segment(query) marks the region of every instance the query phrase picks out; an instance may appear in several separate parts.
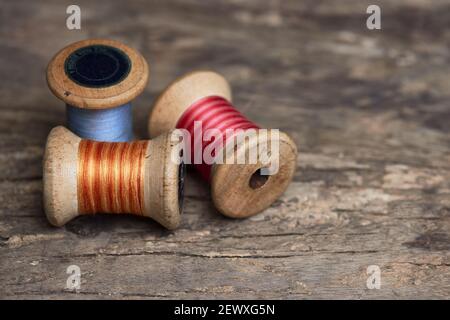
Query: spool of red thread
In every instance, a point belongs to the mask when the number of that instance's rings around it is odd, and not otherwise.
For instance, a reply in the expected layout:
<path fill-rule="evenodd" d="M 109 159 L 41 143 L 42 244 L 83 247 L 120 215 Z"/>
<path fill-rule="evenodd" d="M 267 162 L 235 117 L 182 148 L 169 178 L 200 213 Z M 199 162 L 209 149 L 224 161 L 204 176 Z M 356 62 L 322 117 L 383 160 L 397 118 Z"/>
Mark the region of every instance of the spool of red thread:
<path fill-rule="evenodd" d="M 191 143 L 192 160 L 194 160 L 195 147 L 195 142 L 201 146 L 201 156 L 206 149 L 212 150 L 224 150 L 225 146 L 232 145 L 231 152 L 225 152 L 221 162 L 210 164 L 203 162 L 194 165 L 202 176 L 211 183 L 212 198 L 216 208 L 226 216 L 241 218 L 251 216 L 269 207 L 286 189 L 293 177 L 296 165 L 297 150 L 295 144 L 285 133 L 272 130 L 264 131 L 241 114 L 231 103 L 231 91 L 228 82 L 220 75 L 214 72 L 206 71 L 197 71 L 185 75 L 177 79 L 164 90 L 155 103 L 149 118 L 149 133 L 152 138 L 176 128 L 187 130 L 192 138 Z M 232 160 L 256 150 L 265 150 L 271 152 L 277 150 L 271 148 L 278 144 L 278 169 L 274 174 L 268 175 L 261 174 L 263 168 L 271 167 L 270 163 L 264 162 L 258 157 L 256 162 L 247 162 L 239 164 Z M 236 144 L 232 143 L 234 135 L 226 135 L 229 129 L 239 129 L 248 133 L 255 133 L 247 136 L 245 143 Z M 200 134 L 194 130 L 195 122 L 201 125 L 203 134 L 209 129 L 216 129 L 218 139 L 207 140 Z M 215 142 L 221 145 L 216 149 Z"/>

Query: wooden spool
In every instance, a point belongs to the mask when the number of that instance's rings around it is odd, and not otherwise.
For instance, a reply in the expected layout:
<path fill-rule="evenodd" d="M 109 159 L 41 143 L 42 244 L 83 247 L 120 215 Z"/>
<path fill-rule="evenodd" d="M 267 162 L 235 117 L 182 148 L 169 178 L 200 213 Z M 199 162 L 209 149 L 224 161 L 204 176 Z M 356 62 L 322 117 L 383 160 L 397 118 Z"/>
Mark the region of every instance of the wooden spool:
<path fill-rule="evenodd" d="M 276 174 L 268 176 L 260 175 L 260 169 L 264 167 L 262 163 L 250 164 L 213 164 L 210 177 L 212 197 L 216 208 L 226 216 L 237 218 L 249 217 L 269 207 L 286 189 L 293 177 L 296 166 L 297 150 L 295 144 L 287 134 L 280 132 L 278 137 L 279 149 L 279 169 Z M 162 133 L 175 129 L 181 116 L 193 103 L 205 97 L 214 96 L 222 97 L 231 102 L 231 90 L 227 81 L 220 75 L 214 72 L 206 71 L 197 71 L 185 75 L 177 79 L 165 89 L 155 102 L 149 118 L 148 127 L 150 136 L 155 137 Z M 239 147 L 248 150 L 249 146 L 265 142 L 274 143 L 273 138 L 269 136 L 266 141 L 262 140 L 251 141 Z M 234 150 L 235 154 L 244 150 Z"/>
<path fill-rule="evenodd" d="M 107 144 L 117 146 L 136 142 L 113 143 L 109 142 L 96 142 L 89 140 L 83 140 L 64 127 L 58 126 L 53 129 L 48 136 L 43 163 L 43 182 L 44 186 L 43 195 L 45 212 L 50 223 L 56 226 L 61 226 L 77 216 L 87 213 L 79 208 L 83 207 L 80 183 L 81 161 L 81 145 L 87 142 Z M 178 151 L 170 140 L 170 134 L 164 134 L 152 140 L 140 141 L 145 143 L 143 155 L 137 160 L 142 161 L 141 167 L 143 173 L 133 188 L 140 190 L 142 207 L 139 215 L 152 218 L 170 230 L 179 226 L 182 209 L 184 174 L 184 165 L 176 164 L 171 158 L 171 153 Z M 110 201 L 117 201 L 117 197 L 123 197 L 128 188 L 116 189 L 108 194 Z M 96 161 L 104 160 L 104 153 L 96 155 Z M 132 163 L 128 167 L 134 168 L 138 163 Z M 128 183 L 113 181 L 114 186 L 121 183 Z M 121 163 L 116 161 L 115 165 L 119 168 Z M 90 167 L 85 170 L 95 170 Z M 100 182 L 100 188 L 104 186 Z"/>
<path fill-rule="evenodd" d="M 148 81 L 149 73 L 148 66 L 144 58 L 135 50 L 117 41 L 102 39 L 90 39 L 74 43 L 64 48 L 56 54 L 50 62 L 47 69 L 47 81 L 50 89 L 54 95 L 69 105 L 89 109 L 104 109 L 116 107 L 128 103 L 141 93 L 144 89 Z M 98 69 L 99 65 L 93 66 L 86 65 L 84 72 L 77 72 L 74 67 L 78 58 L 84 54 L 88 54 L 92 50 L 101 50 L 105 48 L 110 49 L 113 54 L 118 56 L 113 58 L 126 61 L 127 70 L 123 70 L 119 68 L 116 70 L 111 65 L 99 74 L 91 75 L 90 72 L 94 69 Z"/>

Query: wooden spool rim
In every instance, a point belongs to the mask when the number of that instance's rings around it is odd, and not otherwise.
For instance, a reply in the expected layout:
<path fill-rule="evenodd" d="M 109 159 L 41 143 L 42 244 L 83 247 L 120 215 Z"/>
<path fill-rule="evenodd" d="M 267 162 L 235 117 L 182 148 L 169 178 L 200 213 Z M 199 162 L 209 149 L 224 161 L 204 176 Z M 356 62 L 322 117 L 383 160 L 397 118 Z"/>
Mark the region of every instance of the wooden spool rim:
<path fill-rule="evenodd" d="M 47 82 L 50 89 L 54 95 L 66 103 L 80 108 L 93 109 L 105 109 L 114 107 L 125 104 L 131 101 L 143 91 L 147 84 L 149 76 L 149 68 L 143 56 L 135 50 L 124 44 L 115 40 L 99 39 L 89 39 L 73 43 L 62 49 L 53 57 L 48 66 L 47 71 Z M 127 55 L 131 63 L 131 68 L 127 76 L 122 80 L 114 85 L 98 88 L 87 87 L 78 84 L 68 77 L 65 71 L 65 62 L 69 55 L 78 49 L 92 45 L 98 45 L 109 46 L 120 50 Z"/>
<path fill-rule="evenodd" d="M 52 225 L 60 227 L 78 215 L 77 179 L 78 147 L 81 139 L 63 126 L 57 126 L 51 130 L 47 138 L 45 149 L 43 164 L 43 197 L 44 207 L 47 218 Z"/>
<path fill-rule="evenodd" d="M 277 139 L 279 144 L 279 169 L 277 173 L 272 175 L 266 176 L 261 182 L 257 181 L 253 187 L 251 184 L 252 177 L 256 174 L 258 170 L 264 167 L 262 163 L 248 164 L 214 164 L 212 169 L 211 180 L 211 188 L 212 198 L 216 208 L 226 216 L 234 218 L 244 218 L 252 216 L 268 208 L 287 188 L 294 175 L 297 161 L 297 149 L 295 144 L 289 136 L 280 131 Z M 248 150 L 253 147 L 260 144 L 265 145 L 266 141 L 275 141 L 274 137 L 268 137 L 263 140 L 259 139 L 255 135 L 246 143 L 241 145 L 234 153 L 233 157 L 236 159 L 236 155 L 244 149 Z"/>
<path fill-rule="evenodd" d="M 191 72 L 179 77 L 168 86 L 159 96 L 154 104 L 148 120 L 148 129 L 150 137 L 155 137 L 163 133 L 171 130 L 175 128 L 178 121 L 184 111 L 196 101 L 204 97 L 211 96 L 220 96 L 231 102 L 232 98 L 231 89 L 226 79 L 216 72 L 205 70 L 200 70 Z"/>

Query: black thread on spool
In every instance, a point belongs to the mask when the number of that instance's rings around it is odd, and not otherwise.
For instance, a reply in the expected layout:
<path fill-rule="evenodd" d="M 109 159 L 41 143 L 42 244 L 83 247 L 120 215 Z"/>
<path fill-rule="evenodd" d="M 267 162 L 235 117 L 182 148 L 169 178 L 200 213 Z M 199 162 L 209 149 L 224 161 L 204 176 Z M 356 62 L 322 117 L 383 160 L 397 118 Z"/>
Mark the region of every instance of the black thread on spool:
<path fill-rule="evenodd" d="M 131 69 L 131 59 L 121 50 L 114 47 L 103 45 L 92 45 L 80 48 L 71 53 L 67 58 L 64 65 L 65 73 L 71 80 L 80 85 L 86 87 L 98 88 L 107 87 L 117 84 L 127 77 Z"/>

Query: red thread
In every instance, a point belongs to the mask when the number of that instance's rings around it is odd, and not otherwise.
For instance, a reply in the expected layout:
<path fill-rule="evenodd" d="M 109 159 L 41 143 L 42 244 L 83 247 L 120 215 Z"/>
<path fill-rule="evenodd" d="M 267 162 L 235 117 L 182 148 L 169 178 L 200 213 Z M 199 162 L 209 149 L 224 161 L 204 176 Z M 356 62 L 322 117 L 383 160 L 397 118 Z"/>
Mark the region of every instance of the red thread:
<path fill-rule="evenodd" d="M 206 180 L 210 180 L 211 165 L 204 163 L 203 158 L 203 150 L 214 141 L 204 141 L 203 136 L 199 137 L 194 133 L 194 122 L 200 122 L 202 125 L 202 131 L 204 134 L 207 130 L 215 128 L 219 130 L 222 135 L 223 146 L 226 146 L 226 130 L 231 129 L 235 130 L 240 129 L 245 130 L 253 128 L 258 129 L 259 127 L 250 121 L 236 109 L 225 99 L 219 96 L 207 96 L 195 102 L 188 108 L 184 112 L 177 123 L 176 128 L 188 130 L 191 136 L 191 159 L 193 163 L 195 150 L 194 145 L 201 137 L 202 145 L 202 163 L 194 165 L 200 173 Z"/>

